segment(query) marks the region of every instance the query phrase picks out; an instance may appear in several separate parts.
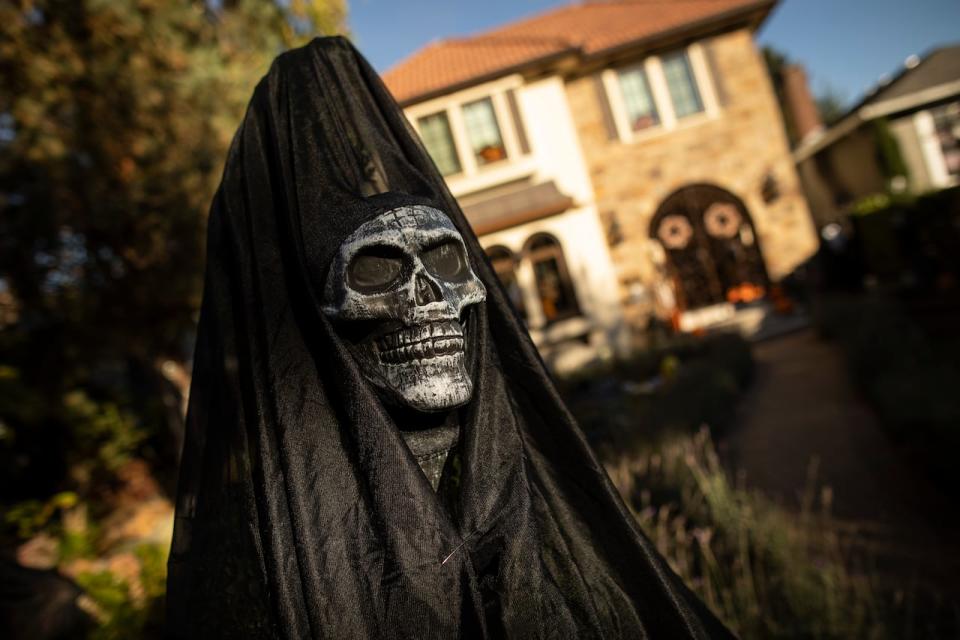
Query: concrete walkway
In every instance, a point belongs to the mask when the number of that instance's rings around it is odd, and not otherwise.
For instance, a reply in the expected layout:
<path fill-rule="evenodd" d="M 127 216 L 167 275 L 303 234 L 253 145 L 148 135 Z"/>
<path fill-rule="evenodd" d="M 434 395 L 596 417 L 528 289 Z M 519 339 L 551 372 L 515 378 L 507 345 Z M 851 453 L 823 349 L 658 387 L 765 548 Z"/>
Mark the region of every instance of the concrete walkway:
<path fill-rule="evenodd" d="M 895 571 L 910 567 L 938 583 L 956 583 L 960 572 L 960 522 L 955 505 L 889 441 L 869 407 L 858 396 L 848 376 L 843 356 L 835 345 L 820 340 L 812 330 L 808 329 L 753 345 L 757 367 L 755 381 L 739 409 L 737 427 L 719 445 L 728 466 L 746 475 L 747 486 L 757 488 L 791 508 L 798 508 L 808 482 L 808 470 L 812 460 L 817 466 L 817 482 L 833 489 L 833 513 L 839 524 L 880 554 L 882 564 Z"/>

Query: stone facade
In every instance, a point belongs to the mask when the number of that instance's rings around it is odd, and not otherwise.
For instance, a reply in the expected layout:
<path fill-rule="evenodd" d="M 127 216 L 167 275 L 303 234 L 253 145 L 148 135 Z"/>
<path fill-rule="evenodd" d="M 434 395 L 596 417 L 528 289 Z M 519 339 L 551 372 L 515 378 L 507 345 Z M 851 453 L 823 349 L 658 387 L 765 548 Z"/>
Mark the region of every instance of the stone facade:
<path fill-rule="evenodd" d="M 645 315 L 630 292 L 637 282 L 648 289 L 655 287 L 660 276 L 651 257 L 650 222 L 661 203 L 679 188 L 694 184 L 712 184 L 740 197 L 751 217 L 770 279 L 775 281 L 791 273 L 817 250 L 815 231 L 790 153 L 780 113 L 763 61 L 749 29 L 744 28 L 704 39 L 698 43 L 705 55 L 716 108 L 708 117 L 697 116 L 678 121 L 675 127 L 624 141 L 613 134 L 600 89 L 602 70 L 567 78 L 567 96 L 594 191 L 596 207 L 611 239 L 612 258 L 620 281 L 625 315 L 639 323 Z M 773 178 L 779 196 L 763 198 L 763 186 Z M 620 60 L 610 66 L 628 65 L 644 58 L 640 53 L 636 60 Z"/>

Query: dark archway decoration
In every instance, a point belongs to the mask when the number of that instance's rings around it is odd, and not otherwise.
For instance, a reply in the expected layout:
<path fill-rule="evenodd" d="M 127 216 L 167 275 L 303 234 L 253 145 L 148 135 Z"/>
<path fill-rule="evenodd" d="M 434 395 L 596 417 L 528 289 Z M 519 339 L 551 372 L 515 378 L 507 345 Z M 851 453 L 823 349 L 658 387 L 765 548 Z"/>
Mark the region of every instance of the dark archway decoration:
<path fill-rule="evenodd" d="M 523 293 L 517 278 L 516 269 L 518 261 L 515 255 L 507 248 L 503 246 L 497 245 L 486 249 L 486 253 L 498 278 L 503 285 L 508 295 L 509 300 L 525 323 L 527 319 L 526 306 L 524 302 Z"/>
<path fill-rule="evenodd" d="M 757 236 L 751 218 L 741 199 L 724 189 L 710 184 L 694 184 L 679 189 L 664 200 L 651 221 L 649 236 L 664 245 L 670 274 L 674 282 L 681 310 L 694 309 L 723 302 L 749 302 L 762 296 L 768 288 L 769 282 Z"/>
<path fill-rule="evenodd" d="M 558 240 L 549 234 L 539 233 L 529 239 L 524 248 L 525 257 L 530 260 L 534 273 L 538 296 L 542 306 L 544 319 L 547 324 L 578 315 L 580 312 L 574 289 L 562 248 Z"/>

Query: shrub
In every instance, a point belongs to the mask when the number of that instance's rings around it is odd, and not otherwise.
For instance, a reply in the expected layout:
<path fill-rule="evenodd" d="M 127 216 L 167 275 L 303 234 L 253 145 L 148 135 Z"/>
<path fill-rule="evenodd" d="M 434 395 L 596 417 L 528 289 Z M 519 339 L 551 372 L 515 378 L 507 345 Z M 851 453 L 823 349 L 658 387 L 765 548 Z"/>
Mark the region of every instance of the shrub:
<path fill-rule="evenodd" d="M 911 450 L 944 487 L 953 487 L 954 454 L 960 447 L 960 398 L 956 391 L 960 386 L 960 370 L 955 359 L 956 344 L 932 338 L 919 328 L 893 299 L 877 297 L 826 297 L 821 300 L 817 321 L 821 334 L 839 343 L 845 354 L 852 375 L 858 387 L 876 412 L 881 424 L 894 439 Z"/>
<path fill-rule="evenodd" d="M 593 375 L 565 381 L 561 388 L 569 407 L 595 448 L 616 451 L 632 451 L 660 440 L 672 433 L 693 434 L 706 422 L 719 433 L 733 424 L 736 400 L 752 379 L 754 365 L 748 342 L 737 334 L 718 334 L 702 338 L 681 336 L 665 347 L 636 353 L 631 358 L 614 363 L 605 371 Z"/>

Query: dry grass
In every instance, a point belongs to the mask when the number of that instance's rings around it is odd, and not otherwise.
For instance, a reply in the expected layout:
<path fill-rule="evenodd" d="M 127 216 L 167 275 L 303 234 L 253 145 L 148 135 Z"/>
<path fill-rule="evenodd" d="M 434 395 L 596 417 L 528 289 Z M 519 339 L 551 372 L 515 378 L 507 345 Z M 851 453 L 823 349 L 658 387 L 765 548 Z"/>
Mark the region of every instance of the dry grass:
<path fill-rule="evenodd" d="M 673 568 L 736 633 L 744 638 L 904 638 L 912 635 L 902 622 L 904 597 L 882 593 L 872 571 L 861 561 L 856 563 L 829 516 L 830 490 L 818 491 L 811 480 L 805 505 L 799 515 L 785 511 L 762 496 L 733 485 L 721 466 L 706 428 L 694 436 L 680 436 L 652 451 L 621 456 L 607 464 L 607 471 L 638 520 Z"/>

